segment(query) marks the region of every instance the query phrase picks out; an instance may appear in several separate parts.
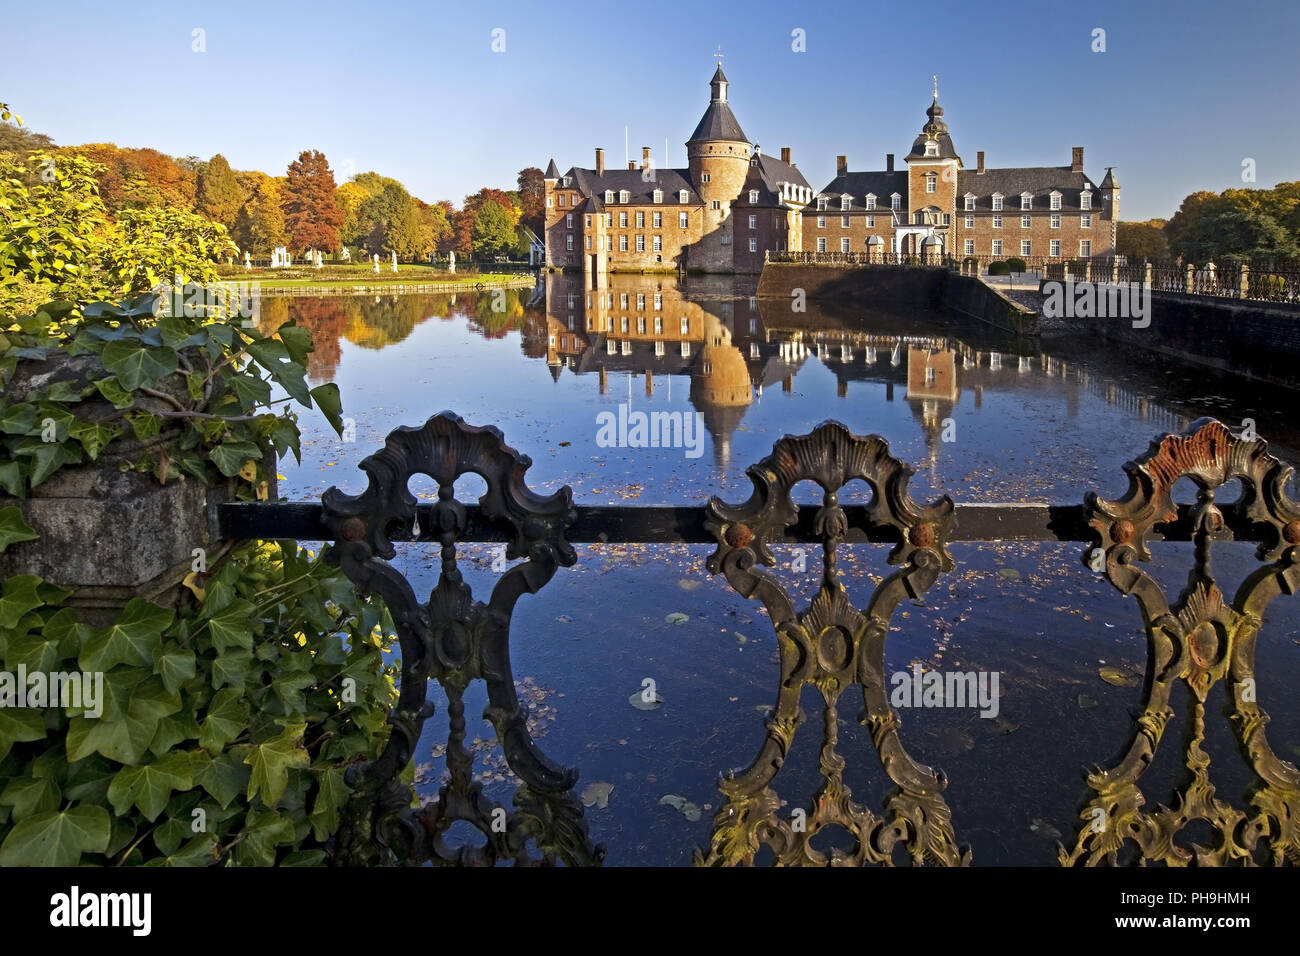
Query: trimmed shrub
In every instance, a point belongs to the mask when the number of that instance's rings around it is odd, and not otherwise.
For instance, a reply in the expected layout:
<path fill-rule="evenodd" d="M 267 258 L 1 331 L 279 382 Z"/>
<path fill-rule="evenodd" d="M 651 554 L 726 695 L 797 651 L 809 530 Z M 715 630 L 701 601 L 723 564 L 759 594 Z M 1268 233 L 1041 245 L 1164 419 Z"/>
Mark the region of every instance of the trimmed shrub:
<path fill-rule="evenodd" d="M 1010 273 L 1023 273 L 1027 271 L 1027 266 L 1025 260 L 1019 257 L 1011 257 L 1006 260 L 1006 265 Z"/>
<path fill-rule="evenodd" d="M 1002 276 L 1009 275 L 1010 270 L 1006 261 L 999 260 L 990 263 L 988 269 L 988 275 L 993 276 Z"/>

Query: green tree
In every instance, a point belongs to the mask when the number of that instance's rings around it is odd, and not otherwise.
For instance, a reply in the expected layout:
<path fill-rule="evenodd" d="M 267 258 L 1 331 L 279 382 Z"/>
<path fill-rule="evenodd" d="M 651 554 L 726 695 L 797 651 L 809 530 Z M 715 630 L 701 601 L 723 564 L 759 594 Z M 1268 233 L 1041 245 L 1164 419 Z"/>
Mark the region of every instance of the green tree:
<path fill-rule="evenodd" d="M 323 153 L 315 150 L 304 151 L 289 167 L 283 195 L 284 224 L 292 251 L 303 253 L 310 249 L 337 250 L 340 246 L 339 228 L 343 225 L 343 214 L 336 203 L 334 176 Z"/>
<path fill-rule="evenodd" d="M 1162 261 L 1170 256 L 1163 228 L 1165 220 L 1151 220 L 1146 222 L 1119 222 L 1117 230 L 1117 254 L 1124 256 L 1133 261 Z"/>
<path fill-rule="evenodd" d="M 493 256 L 510 247 L 515 242 L 515 231 L 510 214 L 500 203 L 490 200 L 483 203 L 475 212 L 472 228 L 472 250 L 476 256 Z"/>
<path fill-rule="evenodd" d="M 228 228 L 232 227 L 244 200 L 244 192 L 227 161 L 220 153 L 206 163 L 198 175 L 195 212 Z"/>

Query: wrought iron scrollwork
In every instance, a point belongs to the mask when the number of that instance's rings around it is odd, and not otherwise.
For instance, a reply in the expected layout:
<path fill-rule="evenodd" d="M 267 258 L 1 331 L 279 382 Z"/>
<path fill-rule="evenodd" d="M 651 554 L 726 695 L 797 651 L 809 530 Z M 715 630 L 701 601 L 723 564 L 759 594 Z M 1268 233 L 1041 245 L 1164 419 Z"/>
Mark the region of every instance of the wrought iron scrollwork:
<path fill-rule="evenodd" d="M 510 617 L 520 596 L 543 588 L 560 567 L 575 564 L 576 556 L 564 533 L 576 517 L 568 485 L 549 496 L 536 495 L 525 483 L 531 460 L 508 446 L 498 428 L 469 426 L 452 412 L 441 412 L 419 428 L 400 427 L 389 434 L 384 448 L 360 462 L 370 481 L 364 493 L 354 497 L 332 487 L 323 495 L 324 519 L 334 543 L 328 552 L 362 593 L 376 593 L 386 602 L 396 626 L 402 655 L 400 688 L 389 740 L 377 760 L 348 771 L 354 789 L 333 858 L 343 864 L 438 863 L 489 865 L 505 860 L 522 864 L 599 863 L 604 851 L 590 842 L 582 808 L 572 791 L 578 774 L 551 761 L 536 747 L 514 685 L 509 652 Z M 501 575 L 487 604 L 475 600 L 457 565 L 457 543 L 466 526 L 466 510 L 454 497 L 455 480 L 470 472 L 482 477 L 488 488 L 479 501 L 481 515 L 514 528 L 506 558 L 527 558 Z M 485 681 L 489 703 L 484 715 L 493 724 L 509 767 L 524 782 L 514 795 L 511 813 L 488 798 L 472 774 L 472 756 L 465 746 L 464 690 L 476 679 Z M 407 488 L 410 477 L 424 473 L 439 485 L 431 519 L 419 526 L 421 540 L 435 540 L 441 545 L 441 573 L 427 603 L 421 605 L 406 578 L 392 566 L 394 529 L 417 525 L 417 501 Z M 449 700 L 448 781 L 430 804 L 416 811 L 413 790 L 400 779 L 433 706 L 425 699 L 431 675 L 443 688 Z M 451 849 L 444 839 L 449 826 L 464 820 L 484 834 L 484 844 Z"/>
<path fill-rule="evenodd" d="M 1148 656 L 1144 701 L 1126 750 L 1114 766 L 1090 773 L 1087 784 L 1095 793 L 1080 815 L 1085 822 L 1072 852 L 1058 850 L 1062 865 L 1116 864 L 1131 840 L 1141 863 L 1213 865 L 1300 864 L 1300 770 L 1276 757 L 1265 736 L 1268 716 L 1256 701 L 1255 645 L 1265 608 L 1276 596 L 1300 590 L 1300 507 L 1286 495 L 1286 484 L 1293 470 L 1267 452 L 1266 441 L 1235 436 L 1219 421 L 1201 418 L 1182 435 L 1167 435 L 1155 442 L 1141 458 L 1124 466 L 1131 484 L 1124 498 L 1110 502 L 1089 493 L 1086 506 L 1105 558 L 1105 575 L 1116 589 L 1137 599 L 1145 622 Z M 1183 476 L 1192 479 L 1199 491 L 1191 515 L 1195 556 L 1188 583 L 1172 607 L 1158 584 L 1134 562 L 1152 560 L 1145 541 L 1154 527 L 1179 518 L 1171 489 Z M 1203 749 L 1206 695 L 1220 679 L 1229 682 L 1228 714 L 1243 756 L 1256 776 L 1244 811 L 1218 798 L 1209 777 L 1210 758 Z M 1176 793 L 1175 806 L 1148 810 L 1137 782 L 1154 757 L 1165 728 L 1174 715 L 1169 694 L 1182 681 L 1192 694 L 1191 733 L 1182 755 L 1191 777 Z M 1250 574 L 1228 603 L 1211 570 L 1211 542 L 1224 534 L 1226 511 L 1237 524 L 1251 523 L 1264 533 L 1256 557 L 1269 563 Z M 1217 846 L 1179 845 L 1179 833 L 1196 820 L 1208 826 Z M 1243 492 L 1236 504 L 1216 504 L 1215 490 L 1238 478 Z"/>
<path fill-rule="evenodd" d="M 953 526 L 953 502 L 946 497 L 926 507 L 913 502 L 907 489 L 912 470 L 891 455 L 883 437 L 854 435 L 839 422 L 826 421 L 808 435 L 782 437 L 767 458 L 747 470 L 755 489 L 749 501 L 737 507 L 711 498 L 705 523 L 718 542 L 706 565 L 712 574 L 722 573 L 740 595 L 763 602 L 779 639 L 781 675 L 777 704 L 766 724 L 766 737 L 751 767 L 718 782 L 726 799 L 715 817 L 711 846 L 694 854 L 697 865 L 752 864 L 762 844 L 771 848 L 775 862 L 782 865 L 835 865 L 892 864 L 895 847 L 903 845 L 914 864 L 968 865 L 971 851 L 956 844 L 949 809 L 941 795 L 947 784 L 942 773 L 914 762 L 902 745 L 897 715 L 890 708 L 884 668 L 884 650 L 891 617 L 903 598 L 922 596 L 954 563 L 944 544 Z M 854 479 L 865 480 L 873 492 L 866 523 L 874 529 L 892 528 L 897 540 L 888 561 L 903 566 L 878 586 L 865 613 L 851 603 L 837 571 L 837 548 L 851 530 L 837 491 Z M 756 565 L 776 563 L 770 548 L 798 518 L 790 489 L 806 478 L 818 483 L 825 494 L 814 525 L 823 542 L 822 585 L 809 607 L 800 615 L 782 584 Z M 862 687 L 865 707 L 858 719 L 869 727 L 880 763 L 897 788 L 886 798 L 883 816 L 855 802 L 843 779 L 844 759 L 837 751 L 837 702 L 854 682 Z M 781 769 L 802 717 L 799 701 L 804 685 L 815 685 L 824 700 L 824 728 L 819 764 L 822 782 L 799 824 L 779 812 L 781 801 L 770 785 Z M 810 843 L 819 830 L 839 825 L 856 840 L 850 853 L 835 849 L 828 856 Z"/>

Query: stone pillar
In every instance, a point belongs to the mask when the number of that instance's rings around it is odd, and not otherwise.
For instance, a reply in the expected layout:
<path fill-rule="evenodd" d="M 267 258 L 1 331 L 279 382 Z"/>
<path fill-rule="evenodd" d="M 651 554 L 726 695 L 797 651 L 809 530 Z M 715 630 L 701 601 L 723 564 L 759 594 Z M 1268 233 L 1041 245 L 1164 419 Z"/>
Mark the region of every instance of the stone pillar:
<path fill-rule="evenodd" d="M 1120 267 L 1117 257 L 1112 257 L 1111 262 L 1111 284 L 1118 285 L 1119 281 Z"/>
<path fill-rule="evenodd" d="M 1149 286 L 1153 284 L 1153 265 L 1147 260 L 1144 264 L 1144 272 L 1143 283 Z"/>
<path fill-rule="evenodd" d="M 1190 294 L 1194 293 L 1195 281 L 1195 269 L 1193 264 L 1188 263 L 1185 268 L 1185 293 Z"/>
<path fill-rule="evenodd" d="M 1092 264 L 1090 259 L 1084 261 L 1083 282 L 1092 282 Z"/>
<path fill-rule="evenodd" d="M 1250 268 L 1248 263 L 1242 263 L 1241 267 L 1239 283 L 1239 297 L 1244 299 L 1247 298 L 1249 290 L 1249 274 Z"/>

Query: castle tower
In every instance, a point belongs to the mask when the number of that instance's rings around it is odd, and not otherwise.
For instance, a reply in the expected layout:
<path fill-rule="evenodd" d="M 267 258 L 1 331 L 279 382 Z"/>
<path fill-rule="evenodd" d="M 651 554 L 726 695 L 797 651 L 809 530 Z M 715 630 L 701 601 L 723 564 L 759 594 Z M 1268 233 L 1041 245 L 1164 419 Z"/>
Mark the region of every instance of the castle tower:
<path fill-rule="evenodd" d="M 704 204 L 702 240 L 688 252 L 688 267 L 714 271 L 734 269 L 734 236 L 730 207 L 742 191 L 749 168 L 751 145 L 731 110 L 728 100 L 729 83 L 719 64 L 711 81 L 711 101 L 690 139 L 686 142 L 690 177 Z"/>
<path fill-rule="evenodd" d="M 951 237 L 955 234 L 951 226 L 956 213 L 958 174 L 963 164 L 952 143 L 942 107 L 938 104 L 936 79 L 932 105 L 926 110 L 927 120 L 904 161 L 908 164 L 909 203 L 910 229 L 906 236 L 900 236 L 900 250 L 919 255 L 926 251 L 937 252 L 938 247 L 922 245 L 936 238 L 943 240 L 943 251 L 953 253 Z M 925 227 L 925 231 L 917 231 L 918 226 Z M 946 226 L 943 218 L 948 217 Z"/>
<path fill-rule="evenodd" d="M 1113 167 L 1107 167 L 1107 173 L 1100 184 L 1103 218 L 1109 223 L 1110 231 L 1110 248 L 1112 256 L 1117 246 L 1117 227 L 1120 211 L 1120 193 L 1121 187 L 1113 173 Z"/>
<path fill-rule="evenodd" d="M 550 247 L 551 227 L 559 222 L 560 216 L 556 210 L 553 195 L 560 176 L 555 162 L 552 157 L 544 174 L 544 192 L 545 198 L 543 232 L 543 244 L 545 252 L 544 266 L 549 268 L 554 264 Z"/>

